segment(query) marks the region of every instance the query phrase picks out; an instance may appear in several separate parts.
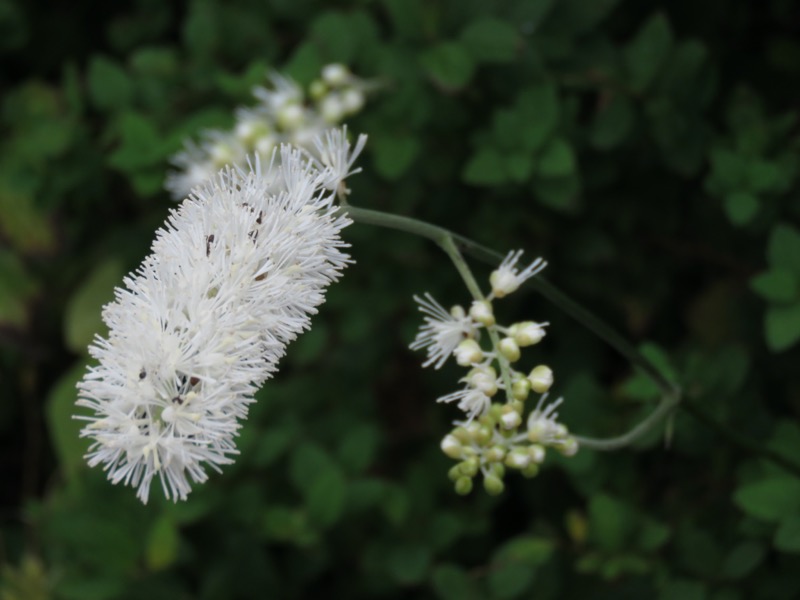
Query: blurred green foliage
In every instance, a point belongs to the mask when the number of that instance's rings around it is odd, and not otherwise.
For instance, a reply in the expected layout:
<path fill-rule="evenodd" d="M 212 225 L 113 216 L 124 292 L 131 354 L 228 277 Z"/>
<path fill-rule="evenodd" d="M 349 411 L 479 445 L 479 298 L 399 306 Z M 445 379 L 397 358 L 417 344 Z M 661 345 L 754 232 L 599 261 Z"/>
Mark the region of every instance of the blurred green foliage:
<path fill-rule="evenodd" d="M 791 1 L 473 0 L 212 0 L 55 3 L 0 0 L 0 333 L 1 597 L 5 600 L 311 597 L 480 599 L 547 598 L 773 599 L 800 596 L 800 479 L 734 440 L 739 435 L 800 464 L 798 348 L 800 337 L 800 259 L 797 96 L 800 89 L 800 11 Z M 468 298 L 446 258 L 424 241 L 355 224 L 347 233 L 356 262 L 333 289 L 312 330 L 291 347 L 278 376 L 264 387 L 240 438 L 238 462 L 195 490 L 186 504 L 170 505 L 154 494 L 148 507 L 85 466 L 72 412 L 74 385 L 86 366 L 85 345 L 102 327 L 98 311 L 124 273 L 139 263 L 171 205 L 162 187 L 169 155 L 204 127 L 230 126 L 234 109 L 273 67 L 307 83 L 323 64 L 339 61 L 385 85 L 350 127 L 371 137 L 353 184 L 352 202 L 442 224 L 499 250 L 521 247 L 550 261 L 547 277 L 620 329 L 684 387 L 687 406 L 675 414 L 669 448 L 654 434 L 627 451 L 552 459 L 534 481 L 510 481 L 503 496 L 456 496 L 437 445 L 456 411 L 433 400 L 455 388 L 455 370 L 423 371 L 407 346 L 419 321 L 410 296 L 428 290 L 447 305 Z M 551 321 L 540 355 L 555 371 L 563 421 L 576 433 L 613 436 L 652 410 L 658 391 L 599 340 L 538 297 L 520 294 L 505 305 L 510 317 Z"/>

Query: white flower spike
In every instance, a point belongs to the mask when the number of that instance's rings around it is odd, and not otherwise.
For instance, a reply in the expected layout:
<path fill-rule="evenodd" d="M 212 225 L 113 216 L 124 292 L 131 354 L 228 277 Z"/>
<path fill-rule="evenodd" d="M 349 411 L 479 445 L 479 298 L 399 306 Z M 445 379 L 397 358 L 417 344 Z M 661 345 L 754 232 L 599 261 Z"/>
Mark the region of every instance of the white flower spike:
<path fill-rule="evenodd" d="M 108 338 L 97 337 L 88 351 L 98 361 L 79 384 L 79 406 L 92 411 L 77 417 L 87 422 L 81 433 L 92 441 L 87 457 L 90 466 L 102 465 L 112 482 L 138 487 L 137 496 L 146 503 L 153 478 L 159 479 L 167 499 L 186 499 L 192 484 L 207 480 L 206 468 L 218 470 L 237 454 L 234 441 L 256 390 L 275 372 L 286 345 L 310 325 L 310 317 L 324 301 L 325 291 L 350 261 L 339 233 L 351 221 L 338 213 L 326 183 L 349 173 L 320 166 L 299 150 L 283 146 L 279 158 L 263 169 L 257 159 L 253 172 L 227 169 L 198 189 L 173 212 L 153 243 L 152 252 L 116 292 L 116 299 L 104 308 L 103 317 L 109 328 Z M 362 137 L 353 151 L 343 135 L 330 135 L 325 150 L 351 164 L 364 141 Z"/>

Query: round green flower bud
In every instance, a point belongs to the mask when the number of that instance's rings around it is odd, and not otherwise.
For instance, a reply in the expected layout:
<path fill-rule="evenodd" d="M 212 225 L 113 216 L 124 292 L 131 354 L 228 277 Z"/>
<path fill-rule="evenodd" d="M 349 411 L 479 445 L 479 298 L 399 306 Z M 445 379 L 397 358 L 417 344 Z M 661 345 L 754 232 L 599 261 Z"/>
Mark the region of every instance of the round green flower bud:
<path fill-rule="evenodd" d="M 539 466 L 535 463 L 531 462 L 528 466 L 521 470 L 522 475 L 527 478 L 533 478 L 538 474 L 539 470 Z"/>
<path fill-rule="evenodd" d="M 540 464 L 544 461 L 546 454 L 545 448 L 538 444 L 533 444 L 528 447 L 528 452 L 531 459 L 535 464 Z"/>
<path fill-rule="evenodd" d="M 455 490 L 457 494 L 462 495 L 468 495 L 471 491 L 473 487 L 473 482 L 471 478 L 464 476 L 462 476 L 455 481 Z"/>
<path fill-rule="evenodd" d="M 520 347 L 525 347 L 537 344 L 545 335 L 545 331 L 542 324 L 537 323 L 530 321 L 515 324 L 509 329 L 509 333 L 514 339 Z"/>
<path fill-rule="evenodd" d="M 503 428 L 507 430 L 514 430 L 519 427 L 522 422 L 522 418 L 519 412 L 515 411 L 512 407 L 507 405 L 506 408 L 509 410 L 505 410 L 503 415 L 500 420 Z"/>
<path fill-rule="evenodd" d="M 451 433 L 457 440 L 463 444 L 467 443 L 471 440 L 470 435 L 466 429 L 462 426 L 457 426 Z"/>
<path fill-rule="evenodd" d="M 465 476 L 472 477 L 476 475 L 479 471 L 480 463 L 477 457 L 472 457 L 468 459 L 459 463 L 459 467 L 461 474 Z"/>
<path fill-rule="evenodd" d="M 504 490 L 504 485 L 503 481 L 499 478 L 493 475 L 489 475 L 484 477 L 483 484 L 484 488 L 489 495 L 495 496 L 500 495 Z"/>
<path fill-rule="evenodd" d="M 494 463 L 489 466 L 489 472 L 496 477 L 501 479 L 505 476 L 506 470 L 504 464 L 497 462 L 499 463 Z"/>
<path fill-rule="evenodd" d="M 478 343 L 472 339 L 467 339 L 460 342 L 454 351 L 454 355 L 458 364 L 464 367 L 468 367 L 481 362 L 484 358 L 484 354 Z"/>
<path fill-rule="evenodd" d="M 317 101 L 326 95 L 328 89 L 326 85 L 323 81 L 319 80 L 315 80 L 310 83 L 309 89 L 309 95 L 313 100 Z"/>
<path fill-rule="evenodd" d="M 520 401 L 525 401 L 529 396 L 531 389 L 530 383 L 525 377 L 520 379 L 517 379 L 512 382 L 511 394 L 514 399 Z"/>
<path fill-rule="evenodd" d="M 460 469 L 460 463 L 451 467 L 448 471 L 448 477 L 451 481 L 455 482 L 461 477 L 463 476 Z"/>
<path fill-rule="evenodd" d="M 506 450 L 503 446 L 495 445 L 488 449 L 484 455 L 487 461 L 492 462 L 499 462 L 504 459 L 506 454 Z"/>
<path fill-rule="evenodd" d="M 578 452 L 579 446 L 577 442 L 574 438 L 569 437 L 564 440 L 557 443 L 555 447 L 565 456 L 569 457 L 573 456 Z"/>
<path fill-rule="evenodd" d="M 485 446 L 491 442 L 493 437 L 493 429 L 482 425 L 475 434 L 473 438 L 476 443 L 481 446 Z"/>
<path fill-rule="evenodd" d="M 515 447 L 507 455 L 505 459 L 504 464 L 510 468 L 519 469 L 524 469 L 530 464 L 531 460 L 526 448 L 520 447 Z"/>

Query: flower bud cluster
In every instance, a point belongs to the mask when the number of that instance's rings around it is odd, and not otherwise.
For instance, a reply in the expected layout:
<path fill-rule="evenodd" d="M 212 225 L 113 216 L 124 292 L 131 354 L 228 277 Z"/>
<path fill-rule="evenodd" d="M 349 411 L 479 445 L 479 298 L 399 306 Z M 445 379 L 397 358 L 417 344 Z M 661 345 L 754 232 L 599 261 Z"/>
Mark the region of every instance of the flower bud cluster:
<path fill-rule="evenodd" d="M 319 159 L 314 141 L 363 108 L 367 93 L 374 85 L 353 75 L 344 64 L 329 64 L 323 68 L 319 77 L 310 84 L 307 93 L 298 83 L 275 72 L 269 76 L 270 86 L 253 88 L 253 94 L 258 101 L 257 105 L 236 110 L 236 123 L 231 130 L 206 130 L 200 142 L 187 141 L 183 150 L 172 157 L 171 163 L 177 169 L 168 174 L 165 186 L 175 200 L 186 198 L 190 191 L 216 175 L 223 167 L 230 166 L 246 169 L 248 157 L 259 156 L 263 162 L 268 163 L 276 149 L 285 143 L 300 148 Z"/>
<path fill-rule="evenodd" d="M 459 462 L 448 472 L 458 494 L 467 494 L 472 490 L 474 478 L 480 473 L 485 491 L 493 495 L 503 492 L 505 472 L 515 469 L 527 477 L 536 476 L 549 447 L 567 456 L 575 455 L 579 444 L 558 419 L 557 409 L 563 399 L 547 403 L 548 392 L 554 383 L 553 371 L 546 364 L 538 364 L 529 371 L 517 368 L 523 349 L 534 346 L 544 338 L 548 323 L 524 321 L 505 326 L 496 323 L 493 301 L 515 292 L 524 281 L 541 271 L 546 264 L 539 258 L 521 271 L 515 268 L 522 252 L 511 252 L 490 277 L 491 293 L 484 299 L 474 301 L 467 311 L 458 305 L 447 311 L 427 293 L 424 299 L 415 298 L 426 317 L 411 349 L 427 349 L 428 358 L 424 365 L 440 368 L 451 355 L 457 364 L 470 370 L 461 380 L 464 388 L 439 398 L 437 402 L 454 403 L 466 413 L 466 421 L 456 421 L 454 429 L 443 438 L 441 447 L 444 454 Z M 525 404 L 532 392 L 541 396 L 533 411 L 526 410 Z M 481 344 L 483 331 L 492 344 Z"/>

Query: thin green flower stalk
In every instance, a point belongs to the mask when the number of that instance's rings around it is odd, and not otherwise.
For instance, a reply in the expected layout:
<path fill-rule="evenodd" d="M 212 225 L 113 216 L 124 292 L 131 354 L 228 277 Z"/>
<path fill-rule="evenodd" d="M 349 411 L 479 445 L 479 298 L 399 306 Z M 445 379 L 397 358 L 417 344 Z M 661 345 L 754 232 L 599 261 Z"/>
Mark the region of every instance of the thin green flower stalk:
<path fill-rule="evenodd" d="M 442 452 L 458 462 L 448 473 L 458 494 L 467 494 L 472 490 L 474 478 L 480 473 L 486 493 L 497 495 L 503 491 L 505 473 L 516 470 L 526 477 L 535 477 L 549 447 L 571 457 L 578 451 L 578 442 L 558 420 L 557 410 L 562 398 L 547 404 L 548 392 L 553 383 L 553 373 L 549 366 L 540 363 L 527 373 L 517 369 L 523 349 L 538 344 L 545 335 L 547 323 L 527 321 L 504 326 L 497 322 L 494 311 L 494 302 L 516 291 L 520 285 L 541 271 L 546 264 L 539 258 L 523 269 L 516 268 L 522 252 L 510 252 L 490 277 L 491 293 L 485 295 L 455 246 L 450 239 L 442 245 L 453 261 L 474 299 L 469 310 L 457 305 L 446 311 L 430 294 L 416 298 L 425 321 L 410 348 L 427 350 L 428 357 L 425 366 L 441 367 L 451 355 L 460 366 L 470 369 L 459 382 L 465 384 L 462 389 L 439 398 L 437 402 L 455 402 L 468 418 L 454 422 L 454 428 L 441 442 Z M 525 405 L 532 392 L 541 395 L 532 411 Z M 484 348 L 479 341 L 484 330 L 489 338 L 491 348 Z"/>

